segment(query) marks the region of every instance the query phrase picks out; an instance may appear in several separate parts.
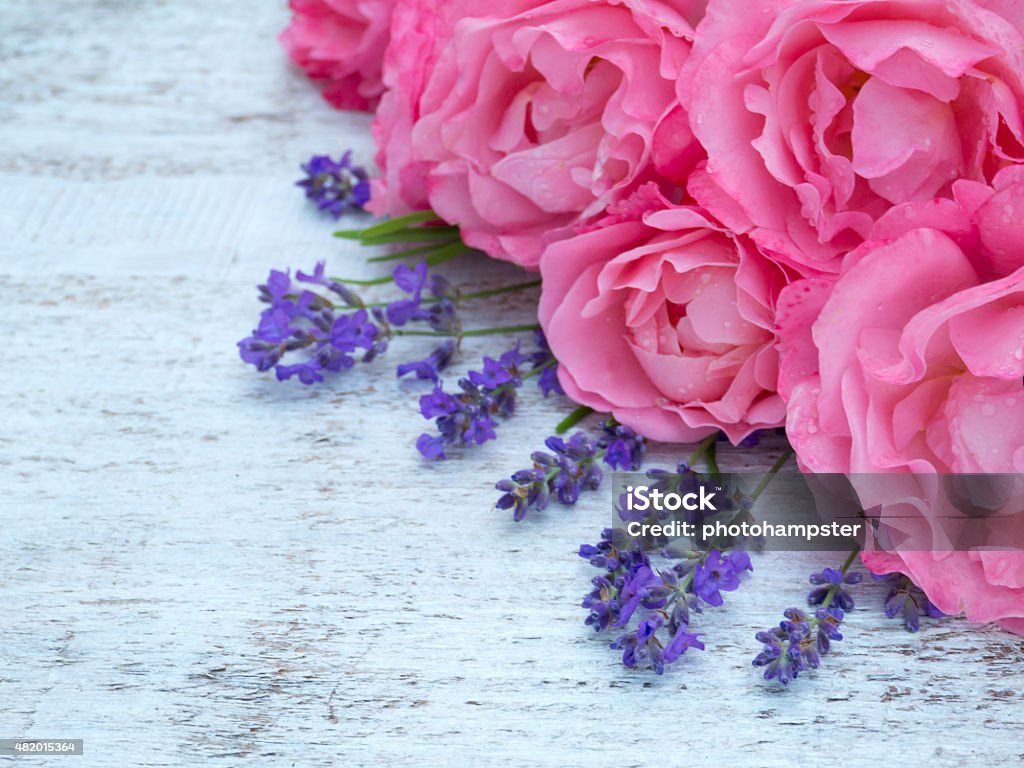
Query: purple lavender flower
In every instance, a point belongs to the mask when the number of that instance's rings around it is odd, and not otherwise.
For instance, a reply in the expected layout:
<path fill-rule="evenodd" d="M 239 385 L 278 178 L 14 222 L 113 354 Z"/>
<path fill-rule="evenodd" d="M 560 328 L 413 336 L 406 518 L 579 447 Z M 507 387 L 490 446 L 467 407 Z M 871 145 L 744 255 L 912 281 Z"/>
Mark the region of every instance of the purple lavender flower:
<path fill-rule="evenodd" d="M 497 418 L 507 418 L 514 414 L 518 390 L 527 376 L 542 375 L 554 364 L 541 335 L 538 342 L 544 345 L 542 352 L 525 355 L 518 344 L 498 358 L 484 357 L 481 370 L 473 370 L 457 382 L 461 393 L 446 395 L 445 401 L 450 407 L 443 412 L 421 407 L 424 418 L 436 419 L 439 435 L 422 434 L 416 443 L 422 455 L 430 459 L 446 459 L 446 447 L 466 448 L 496 438 Z M 430 289 L 435 299 L 425 314 L 417 317 L 425 320 L 435 332 L 459 335 L 462 327 L 456 309 L 459 293 L 442 278 L 430 281 Z M 424 283 L 418 276 L 403 275 L 395 280 L 413 292 L 411 297 L 419 305 Z M 425 378 L 432 378 L 426 366 L 418 365 L 405 371 L 421 370 Z M 442 383 L 435 377 L 436 388 L 431 398 L 444 394 Z M 535 492 L 533 498 L 541 498 Z"/>
<path fill-rule="evenodd" d="M 293 281 L 288 272 L 272 270 L 265 284 L 259 286 L 260 300 L 270 305 L 261 315 L 259 325 L 250 336 L 238 343 L 240 358 L 262 372 L 274 369 L 279 381 L 295 377 L 307 385 L 323 381 L 325 372 L 336 372 L 352 367 L 358 359 L 369 363 L 387 350 L 391 337 L 404 333 L 396 329 L 412 322 L 424 322 L 436 330 L 455 332 L 462 328 L 454 304 L 447 299 L 435 301 L 427 308 L 423 295 L 429 283 L 435 287 L 446 285 L 444 278 L 430 277 L 426 262 L 411 267 L 402 263 L 393 270 L 393 281 L 406 296 L 388 304 L 367 308 L 361 298 L 347 286 L 326 276 L 323 261 L 317 263 L 312 273 L 297 272 Z M 438 346 L 427 358 L 398 366 L 398 377 L 413 373 L 416 377 L 439 381 L 439 372 L 449 364 L 457 348 L 453 341 L 447 340 Z M 303 286 L 326 289 L 325 295 Z M 302 359 L 282 360 L 289 354 Z M 339 312 L 339 305 L 355 311 Z"/>
<path fill-rule="evenodd" d="M 337 162 L 327 156 L 316 155 L 300 167 L 308 176 L 295 184 L 305 189 L 306 197 L 314 201 L 320 210 L 325 211 L 338 219 L 346 209 L 361 210 L 370 198 L 370 187 L 368 175 L 365 169 L 352 163 L 352 151 L 348 150 Z"/>
<path fill-rule="evenodd" d="M 401 327 L 415 320 L 421 320 L 429 318 L 429 312 L 422 307 L 422 293 L 428 278 L 428 270 L 426 262 L 421 262 L 413 267 L 403 264 L 396 266 L 392 273 L 394 284 L 408 296 L 402 299 L 389 303 L 384 310 L 384 315 L 390 325 Z"/>
<path fill-rule="evenodd" d="M 325 262 L 321 260 L 315 266 L 313 274 L 307 274 L 298 269 L 296 273 L 296 280 L 303 283 L 321 286 L 338 295 L 346 306 L 353 307 L 361 307 L 363 303 L 360 297 L 348 287 L 341 283 L 325 276 Z M 277 276 L 285 274 L 277 272 Z"/>
<path fill-rule="evenodd" d="M 430 306 L 427 312 L 426 321 L 433 330 L 437 332 L 458 335 L 462 329 L 461 320 L 457 311 L 457 304 L 449 298 L 442 298 Z"/>
<path fill-rule="evenodd" d="M 603 479 L 603 474 L 597 462 L 600 458 L 597 445 L 582 432 L 577 432 L 567 440 L 557 436 L 551 436 L 544 443 L 552 453 L 537 451 L 530 456 L 534 466 L 514 473 L 510 478 L 499 481 L 495 487 L 503 493 L 496 504 L 497 509 L 514 509 L 513 517 L 517 522 L 523 520 L 530 509 L 543 510 L 553 495 L 564 505 L 576 504 L 581 491 L 598 489 Z"/>
<path fill-rule="evenodd" d="M 620 589 L 620 611 L 614 627 L 625 627 L 642 602 L 646 608 L 663 608 L 667 602 L 669 592 L 662 578 L 653 572 L 649 566 L 645 565 L 640 567 L 626 576 Z"/>
<path fill-rule="evenodd" d="M 519 353 L 518 344 L 517 347 L 497 360 L 489 357 L 483 357 L 483 371 L 469 371 L 468 378 L 475 386 L 486 389 L 494 389 L 510 383 L 516 386 L 522 381 L 517 367 L 525 360 Z"/>
<path fill-rule="evenodd" d="M 688 626 L 684 623 L 678 623 L 670 641 L 665 647 L 663 655 L 663 659 L 665 663 L 670 664 L 678 660 L 688 649 L 693 648 L 700 650 L 705 650 L 705 646 L 703 642 L 699 640 L 703 633 L 692 633 L 688 632 Z"/>
<path fill-rule="evenodd" d="M 589 611 L 585 624 L 594 627 L 595 631 L 602 632 L 617 620 L 618 608 L 617 592 L 612 582 L 605 576 L 596 576 L 591 580 L 594 588 L 584 599 L 581 605 Z"/>
<path fill-rule="evenodd" d="M 839 631 L 839 626 L 845 618 L 844 610 L 838 608 L 818 608 L 815 614 L 817 621 L 817 634 L 816 641 L 822 655 L 829 653 L 831 640 L 841 641 L 844 637 Z"/>
<path fill-rule="evenodd" d="M 578 555 L 603 572 L 592 579 L 593 590 L 584 597 L 582 605 L 588 612 L 585 623 L 600 632 L 610 628 L 627 629 L 611 643 L 611 647 L 622 651 L 622 663 L 628 667 L 646 666 L 659 675 L 689 649 L 705 650 L 700 634 L 690 631 L 690 612 L 701 612 L 701 601 L 693 590 L 696 570 L 708 562 L 716 564 L 727 563 L 732 569 L 742 569 L 749 564 L 749 557 L 737 551 L 724 554 L 716 551 L 683 559 L 660 570 L 654 567 L 648 554 L 623 529 L 605 529 L 598 544 L 580 546 Z"/>
<path fill-rule="evenodd" d="M 271 269 L 266 283 L 258 286 L 261 301 L 275 305 L 279 302 L 284 301 L 288 293 L 291 289 L 291 279 L 289 273 Z"/>
<path fill-rule="evenodd" d="M 613 419 L 608 419 L 601 423 L 601 428 L 604 434 L 599 441 L 599 447 L 605 450 L 604 462 L 614 470 L 627 471 L 637 471 L 641 465 L 646 452 L 646 439 L 630 428 L 620 424 Z"/>
<path fill-rule="evenodd" d="M 499 481 L 495 487 L 503 493 L 496 505 L 498 509 L 513 509 L 516 522 L 523 520 L 530 509 L 544 509 L 553 495 L 564 505 L 574 505 L 583 491 L 597 489 L 604 478 L 598 462 L 602 461 L 613 469 L 638 470 L 646 451 L 646 441 L 632 430 L 609 419 L 602 424 L 603 436 L 595 442 L 582 432 L 577 432 L 567 440 L 557 435 L 547 438 L 545 445 L 552 453 L 537 451 L 530 456 L 534 466 L 515 473 L 510 478 Z"/>
<path fill-rule="evenodd" d="M 553 495 L 563 504 L 574 505 L 582 491 L 599 487 L 604 475 L 597 463 L 599 456 L 596 444 L 580 431 L 565 440 L 557 436 L 549 437 L 544 443 L 552 453 L 537 451 L 530 456 L 534 466 L 514 473 L 510 478 L 499 481 L 495 487 L 503 493 L 496 504 L 497 509 L 514 509 L 513 517 L 517 522 L 523 520 L 530 509 L 544 510 Z"/>
<path fill-rule="evenodd" d="M 639 622 L 636 631 L 622 635 L 610 644 L 610 648 L 623 650 L 622 660 L 625 667 L 633 668 L 644 662 L 657 674 L 663 674 L 665 667 L 664 648 L 657 634 L 659 630 L 665 626 L 666 621 L 664 615 L 659 613 L 655 613 Z"/>
<path fill-rule="evenodd" d="M 425 358 L 421 360 L 404 363 L 397 366 L 396 375 L 400 378 L 412 373 L 418 379 L 431 380 L 436 383 L 440 381 L 440 374 L 449 364 L 454 354 L 456 347 L 455 342 L 449 339 L 444 341 Z"/>
<path fill-rule="evenodd" d="M 636 600 L 621 606 L 618 621 L 611 626 L 621 627 L 627 624 L 637 605 L 655 609 L 638 620 L 635 630 L 620 635 L 609 645 L 613 649 L 623 650 L 622 661 L 625 666 L 631 668 L 643 665 L 660 675 L 664 673 L 666 666 L 675 662 L 690 648 L 705 650 L 704 643 L 699 639 L 701 634 L 689 632 L 689 613 L 685 606 L 685 598 L 670 610 L 665 610 L 671 600 L 677 599 L 680 593 L 665 585 L 661 578 L 654 578 L 644 575 L 650 569 L 645 566 L 636 571 L 635 578 L 643 578 L 648 595 L 656 595 L 653 606 L 651 598 Z M 601 630 L 600 621 L 591 620 L 596 614 L 592 612 L 587 623 Z M 626 596 L 626 588 L 621 595 Z"/>
<path fill-rule="evenodd" d="M 442 275 L 432 274 L 430 282 L 430 292 L 434 298 L 441 299 L 448 299 L 456 303 L 460 300 L 461 294 L 458 288 L 454 286 Z"/>
<path fill-rule="evenodd" d="M 518 470 L 510 478 L 499 481 L 495 487 L 504 494 L 496 502 L 497 509 L 513 509 L 513 519 L 518 522 L 524 519 L 528 510 L 533 509 L 541 510 L 546 508 L 550 499 L 550 488 L 545 470 L 539 468 Z"/>
<path fill-rule="evenodd" d="M 600 541 L 595 545 L 580 545 L 578 552 L 579 556 L 589 561 L 592 566 L 614 572 L 624 568 L 628 570 L 645 565 L 649 565 L 649 560 L 647 556 L 626 533 L 623 529 L 603 529 Z"/>
<path fill-rule="evenodd" d="M 808 605 L 820 605 L 832 591 L 832 603 L 842 610 L 847 612 L 853 609 L 855 604 L 854 599 L 847 590 L 843 589 L 843 585 L 854 585 L 862 582 L 863 576 L 860 572 L 851 572 L 844 575 L 839 569 L 825 568 L 821 572 L 810 575 L 810 583 L 818 586 L 808 594 Z"/>
<path fill-rule="evenodd" d="M 539 330 L 534 333 L 538 351 L 531 356 L 531 361 L 534 369 L 541 369 L 538 379 L 538 386 L 545 398 L 553 394 L 564 395 L 565 393 L 558 379 L 558 365 L 549 346 L 544 332 Z"/>
<path fill-rule="evenodd" d="M 445 447 L 467 447 L 481 444 L 496 437 L 496 417 L 507 418 L 515 412 L 516 391 L 523 381 L 520 368 L 527 360 L 517 346 L 497 359 L 484 358 L 484 371 L 471 371 L 467 377 L 459 380 L 460 394 L 446 393 L 441 384 L 437 383 L 434 390 L 421 398 L 420 405 L 423 417 L 435 420 L 439 436 L 421 435 L 416 445 L 424 457 L 435 460 L 447 458 Z"/>
<path fill-rule="evenodd" d="M 582 432 L 576 432 L 567 441 L 557 436 L 548 437 L 544 444 L 555 453 L 552 458 L 541 452 L 534 453 L 533 459 L 544 464 L 550 459 L 553 472 L 551 483 L 552 490 L 562 504 L 569 505 L 575 504 L 584 489 L 597 490 L 604 477 L 597 461 L 599 457 L 597 445 Z"/>
<path fill-rule="evenodd" d="M 812 631 L 808 616 L 797 608 L 789 608 L 784 613 L 785 619 L 776 627 L 770 630 L 757 633 L 755 637 L 763 645 L 763 649 L 752 662 L 753 666 L 766 668 L 763 675 L 766 680 L 776 679 L 785 686 L 797 677 L 800 672 L 817 666 L 819 655 L 817 648 L 809 657 L 805 652 L 813 644 Z"/>
<path fill-rule="evenodd" d="M 810 577 L 811 584 L 822 585 L 809 595 L 809 603 L 819 606 L 812 616 L 794 607 L 784 610 L 784 620 L 775 628 L 754 635 L 763 646 L 762 650 L 753 660 L 753 666 L 765 668 L 764 679 L 776 679 L 786 686 L 804 670 L 819 668 L 821 657 L 830 653 L 832 642 L 844 639 L 840 629 L 846 611 L 853 608 L 853 599 L 842 587 L 862 581 L 861 574 L 846 573 L 855 556 L 855 549 L 841 569 L 826 568 Z M 845 611 L 843 605 L 849 606 Z"/>
<path fill-rule="evenodd" d="M 312 291 L 294 285 L 288 273 L 272 270 L 266 284 L 260 286 L 260 299 L 271 305 L 262 312 L 259 324 L 250 336 L 237 343 L 242 361 L 253 365 L 262 372 L 273 368 L 279 381 L 297 377 L 303 384 L 312 384 L 323 380 L 323 372 L 336 372 L 354 365 L 356 352 L 363 350 L 362 359 L 367 362 L 386 348 L 386 339 L 376 325 L 370 322 L 366 310 L 361 309 L 350 315 L 337 315 L 332 302 Z M 305 352 L 305 359 L 291 364 L 281 364 L 282 359 L 287 353 Z M 316 282 L 322 278 L 322 264 L 312 276 L 303 275 L 302 283 Z"/>
<path fill-rule="evenodd" d="M 913 583 L 909 577 L 899 573 L 892 573 L 883 575 L 873 575 L 874 580 L 890 583 L 891 587 L 885 603 L 885 613 L 888 618 L 893 618 L 899 615 L 903 619 L 905 628 L 911 632 L 917 632 L 920 628 L 920 617 L 924 615 L 933 618 L 942 618 L 945 614 L 934 605 L 925 594 L 923 590 Z"/>
<path fill-rule="evenodd" d="M 732 550 L 725 555 L 724 559 L 728 562 L 729 566 L 735 573 L 739 574 L 745 571 L 753 572 L 753 566 L 748 552 L 743 549 L 738 548 Z"/>
<path fill-rule="evenodd" d="M 359 349 L 372 350 L 377 343 L 380 332 L 377 326 L 370 322 L 368 312 L 363 308 L 350 315 L 343 315 L 337 318 L 331 328 L 331 343 L 336 349 L 345 353 L 350 353 Z"/>
<path fill-rule="evenodd" d="M 392 272 L 393 281 L 398 288 L 404 292 L 419 297 L 422 293 L 428 280 L 428 268 L 426 262 L 420 262 L 411 268 L 406 264 L 399 264 Z"/>
<path fill-rule="evenodd" d="M 426 458 L 430 460 L 438 460 L 446 458 L 444 450 L 444 439 L 440 436 L 432 436 L 428 434 L 423 434 L 417 439 L 416 446 L 417 450 Z"/>
<path fill-rule="evenodd" d="M 622 607 L 622 593 L 627 583 L 638 574 L 652 573 L 648 556 L 620 529 L 604 529 L 597 545 L 580 545 L 579 555 L 603 571 L 602 575 L 592 578 L 594 589 L 583 599 L 582 606 L 590 611 L 585 623 L 600 632 L 612 625 L 620 627 L 626 623 L 619 620 Z M 634 582 L 634 593 L 638 584 Z"/>
<path fill-rule="evenodd" d="M 693 577 L 694 592 L 703 600 L 711 606 L 721 606 L 724 601 L 720 591 L 733 591 L 740 586 L 739 574 L 732 560 L 723 557 L 719 551 L 711 551 L 702 563 L 697 565 Z"/>

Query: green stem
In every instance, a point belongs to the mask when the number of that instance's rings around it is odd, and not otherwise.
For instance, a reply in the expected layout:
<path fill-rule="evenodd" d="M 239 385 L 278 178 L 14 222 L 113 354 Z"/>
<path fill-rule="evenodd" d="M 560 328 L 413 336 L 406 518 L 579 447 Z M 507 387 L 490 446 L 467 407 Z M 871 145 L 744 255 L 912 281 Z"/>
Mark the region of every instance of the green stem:
<path fill-rule="evenodd" d="M 444 239 L 450 239 L 457 234 L 457 229 L 449 227 L 418 227 L 414 229 L 396 231 L 372 237 L 362 237 L 360 232 L 344 231 L 335 233 L 335 237 L 342 239 L 355 240 L 366 246 L 385 245 L 396 243 L 425 243 L 433 240 Z"/>
<path fill-rule="evenodd" d="M 458 302 L 461 302 L 529 289 L 540 285 L 540 281 L 532 281 L 504 287 L 463 294 L 458 297 Z M 431 304 L 440 302 L 443 298 L 429 297 L 422 300 L 422 304 Z M 390 302 L 378 302 L 363 305 L 368 308 L 389 306 Z"/>
<path fill-rule="evenodd" d="M 787 448 L 780 457 L 761 480 L 752 493 L 749 499 L 753 502 L 762 494 L 772 480 L 779 472 L 794 452 L 791 448 Z"/>
<path fill-rule="evenodd" d="M 476 329 L 462 332 L 460 335 L 466 337 L 491 335 L 503 333 L 514 333 L 541 330 L 540 324 L 525 324 L 523 325 L 516 325 L 484 329 Z"/>
<path fill-rule="evenodd" d="M 393 276 L 387 276 L 385 277 L 370 279 L 353 279 L 331 278 L 330 279 L 335 282 L 353 285 L 364 286 L 370 286 L 387 284 L 393 281 Z"/>
<path fill-rule="evenodd" d="M 437 213 L 427 210 L 389 219 L 373 226 L 359 230 L 344 230 L 336 232 L 334 236 L 355 239 L 365 239 L 402 230 L 412 225 L 441 220 Z"/>
<path fill-rule="evenodd" d="M 751 497 L 752 502 L 759 496 L 778 473 L 793 452 L 791 448 L 786 450 L 761 481 Z M 710 451 L 706 458 L 714 473 L 718 471 L 714 456 L 714 448 L 717 432 L 704 440 L 690 459 L 691 466 L 699 459 L 701 455 Z M 680 581 L 677 588 L 677 595 L 684 593 L 692 581 L 696 570 L 694 566 Z M 852 551 L 840 571 L 845 574 L 859 551 L 859 546 Z M 834 597 L 834 592 L 831 590 L 822 606 L 827 607 Z M 711 550 L 701 555 L 699 564 L 705 559 Z"/>
<path fill-rule="evenodd" d="M 459 297 L 460 301 L 484 298 L 528 289 L 541 286 L 541 280 L 534 280 L 508 286 L 480 291 L 464 294 Z"/>
<path fill-rule="evenodd" d="M 455 239 L 450 242 L 440 243 L 433 243 L 389 254 L 372 257 L 367 259 L 367 263 L 375 263 L 393 261 L 433 252 L 444 246 L 451 245 L 460 241 Z"/>
<path fill-rule="evenodd" d="M 418 336 L 441 337 L 472 337 L 540 330 L 540 324 L 529 324 L 527 325 L 518 325 L 479 329 L 475 329 L 458 333 L 450 333 L 438 331 L 419 331 L 409 330 L 395 331 L 393 335 L 400 336 Z"/>
<path fill-rule="evenodd" d="M 839 570 L 844 577 L 859 553 L 861 548 L 856 544 L 849 554 L 846 560 Z M 829 590 L 821 605 L 822 608 L 828 608 L 838 591 L 841 585 L 834 585 Z"/>
<path fill-rule="evenodd" d="M 687 464 L 691 467 L 698 462 L 701 458 L 706 453 L 710 446 L 714 444 L 719 434 L 716 432 L 707 437 L 700 443 L 695 451 L 691 455 L 687 461 Z"/>
<path fill-rule="evenodd" d="M 560 422 L 555 428 L 555 433 L 560 435 L 566 432 L 578 423 L 588 416 L 594 413 L 594 409 L 587 406 L 579 406 Z"/>
<path fill-rule="evenodd" d="M 721 473 L 717 461 L 716 452 L 717 454 L 717 440 L 709 445 L 704 458 L 713 477 L 720 477 Z"/>
<path fill-rule="evenodd" d="M 424 260 L 428 267 L 432 267 L 436 265 L 450 260 L 471 250 L 460 241 L 458 241 L 438 249 L 430 256 Z M 380 285 L 393 282 L 393 275 L 370 279 L 329 278 L 336 282 L 355 285 L 366 286 Z"/>
<path fill-rule="evenodd" d="M 838 584 L 828 588 L 828 591 L 821 603 L 820 607 L 827 610 L 829 605 L 833 602 L 843 585 Z M 860 545 L 858 544 L 853 547 L 842 566 L 840 566 L 839 572 L 845 575 L 854 561 L 860 553 Z M 817 616 L 811 616 L 811 632 L 813 637 L 814 631 L 821 622 Z"/>
<path fill-rule="evenodd" d="M 551 360 L 528 371 L 520 374 L 520 378 L 524 381 L 540 374 L 544 369 L 553 365 L 555 361 Z M 516 389 L 517 385 L 514 382 L 510 381 L 502 385 L 491 391 L 492 396 L 505 392 Z M 554 470 L 556 473 L 562 470 L 557 468 Z"/>
<path fill-rule="evenodd" d="M 550 360 L 540 365 L 531 369 L 531 370 L 521 374 L 521 378 L 524 380 L 531 378 L 540 374 L 544 370 L 558 363 L 554 360 Z"/>
<path fill-rule="evenodd" d="M 840 569 L 841 573 L 846 574 L 857 556 L 859 554 L 861 549 L 859 545 L 855 545 L 849 554 L 846 560 Z"/>
<path fill-rule="evenodd" d="M 677 593 L 684 594 L 692 581 L 696 570 L 696 566 L 690 569 L 679 583 L 677 589 Z M 703 560 L 702 556 L 701 560 Z"/>

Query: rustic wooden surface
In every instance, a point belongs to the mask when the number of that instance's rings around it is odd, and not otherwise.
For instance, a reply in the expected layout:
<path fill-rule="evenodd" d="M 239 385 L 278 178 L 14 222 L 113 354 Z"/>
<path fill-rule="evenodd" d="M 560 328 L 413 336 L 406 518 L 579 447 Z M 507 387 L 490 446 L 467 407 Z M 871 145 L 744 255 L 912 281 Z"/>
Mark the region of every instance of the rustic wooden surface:
<path fill-rule="evenodd" d="M 249 331 L 258 311 L 253 285 L 273 266 L 305 266 L 326 257 L 336 272 L 371 274 L 357 253 L 329 237 L 333 225 L 315 215 L 290 185 L 304 156 L 353 147 L 365 162 L 372 156 L 366 118 L 331 112 L 287 65 L 273 38 L 285 21 L 284 2 L 230 3 L 219 0 L 3 0 L 0 10 L 0 291 L 8 338 L 0 390 L 0 737 L 84 737 L 87 755 L 75 765 L 351 765 L 440 766 L 769 765 L 1006 764 L 1023 758 L 1024 642 L 1000 631 L 949 619 L 912 636 L 881 615 L 882 587 L 867 585 L 834 657 L 786 691 L 761 681 L 749 662 L 758 649 L 752 635 L 805 593 L 807 572 L 836 561 L 823 555 L 763 555 L 749 584 L 699 620 L 709 648 L 662 678 L 623 670 L 612 652 L 584 626 L 578 605 L 591 573 L 572 553 L 605 525 L 609 500 L 601 494 L 517 526 L 493 509 L 493 481 L 520 466 L 568 406 L 530 394 L 497 442 L 447 465 L 426 466 L 411 446 L 423 427 L 414 398 L 389 376 L 393 359 L 314 390 L 261 378 L 238 362 L 233 343 Z M 478 322 L 529 320 L 529 296 L 481 308 Z M 451 269 L 463 281 L 497 286 L 513 272 L 497 265 L 463 264 Z M 781 449 L 778 443 L 723 458 L 728 467 L 767 467 Z M 468 344 L 466 364 L 502 342 Z M 685 451 L 669 446 L 653 457 L 668 463 Z"/>

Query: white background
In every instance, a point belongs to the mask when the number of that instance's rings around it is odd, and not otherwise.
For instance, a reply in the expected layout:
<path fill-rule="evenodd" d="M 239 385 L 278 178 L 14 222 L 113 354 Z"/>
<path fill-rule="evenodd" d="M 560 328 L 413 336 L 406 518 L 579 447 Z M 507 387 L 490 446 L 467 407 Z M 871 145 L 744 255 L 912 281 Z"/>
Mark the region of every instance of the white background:
<path fill-rule="evenodd" d="M 622 669 L 613 651 L 581 623 L 591 570 L 573 552 L 605 525 L 609 500 L 603 493 L 519 525 L 493 510 L 493 482 L 523 465 L 570 406 L 525 392 L 520 415 L 501 427 L 500 441 L 440 467 L 421 463 L 412 445 L 424 426 L 414 397 L 390 376 L 396 359 L 424 354 L 429 344 L 398 344 L 389 359 L 318 388 L 278 384 L 240 364 L 233 344 L 257 322 L 256 284 L 272 266 L 307 268 L 326 257 L 333 273 L 373 275 L 360 253 L 329 237 L 334 223 L 317 216 L 292 185 L 306 156 L 353 147 L 365 163 L 373 157 L 366 117 L 332 112 L 287 64 L 274 39 L 287 20 L 283 1 L 5 0 L 0 5 L 0 306 L 6 338 L 0 396 L 0 736 L 85 738 L 85 765 L 290 765 L 543 766 L 921 764 L 1010 763 L 1023 756 L 1024 643 L 1014 636 L 951 619 L 912 636 L 880 613 L 885 587 L 866 585 L 835 655 L 786 691 L 761 681 L 749 662 L 759 649 L 752 635 L 805 595 L 807 574 L 843 557 L 763 555 L 749 584 L 697 620 L 708 647 L 663 677 Z M 530 322 L 533 296 L 520 296 L 477 309 L 475 324 Z M 493 287 L 519 277 L 504 265 L 462 263 L 450 270 L 462 283 Z M 726 452 L 722 468 L 768 467 L 782 448 L 777 441 L 750 452 Z M 510 341 L 494 338 L 468 342 L 461 370 Z M 665 446 L 654 460 L 670 463 L 689 451 Z"/>

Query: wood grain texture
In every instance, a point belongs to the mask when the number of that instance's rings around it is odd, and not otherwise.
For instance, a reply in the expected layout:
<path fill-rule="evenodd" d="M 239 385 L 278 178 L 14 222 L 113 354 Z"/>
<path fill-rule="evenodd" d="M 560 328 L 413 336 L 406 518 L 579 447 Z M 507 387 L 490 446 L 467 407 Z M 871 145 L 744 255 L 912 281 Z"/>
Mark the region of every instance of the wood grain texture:
<path fill-rule="evenodd" d="M 881 615 L 882 587 L 867 585 L 835 656 L 786 692 L 761 681 L 748 662 L 758 649 L 752 635 L 803 595 L 807 573 L 831 562 L 820 555 L 762 556 L 751 583 L 699 619 L 709 647 L 661 678 L 623 670 L 604 642 L 583 626 L 579 602 L 591 574 L 573 550 L 604 527 L 610 499 L 599 493 L 572 509 L 555 508 L 519 526 L 492 510 L 494 480 L 519 467 L 568 407 L 527 392 L 521 414 L 501 427 L 501 439 L 460 461 L 427 467 L 411 446 L 423 427 L 413 395 L 389 377 L 390 362 L 354 371 L 325 388 L 308 389 L 259 378 L 237 360 L 233 343 L 248 332 L 258 312 L 253 285 L 272 266 L 307 266 L 326 257 L 338 272 L 372 274 L 353 249 L 330 238 L 331 224 L 315 216 L 290 185 L 304 156 L 353 146 L 366 162 L 372 153 L 365 117 L 331 112 L 287 65 L 273 39 L 285 20 L 284 2 L 52 0 L 6 0 L 0 6 L 0 290 L 8 334 L 0 427 L 0 736 L 85 738 L 85 766 L 280 765 L 510 766 L 792 765 L 801 753 L 805 764 L 1006 764 L 1024 758 L 1024 644 L 1018 637 L 951 619 L 910 635 Z M 532 297 L 519 295 L 477 309 L 476 322 L 529 321 Z M 515 273 L 501 264 L 460 263 L 450 270 L 463 282 L 497 286 Z M 723 456 L 726 467 L 768 467 L 781 445 Z M 468 342 L 463 368 L 497 342 Z M 653 461 L 675 461 L 684 447 L 658 448 Z M 403 345 L 410 357 L 428 344 Z"/>

